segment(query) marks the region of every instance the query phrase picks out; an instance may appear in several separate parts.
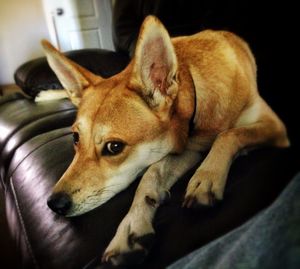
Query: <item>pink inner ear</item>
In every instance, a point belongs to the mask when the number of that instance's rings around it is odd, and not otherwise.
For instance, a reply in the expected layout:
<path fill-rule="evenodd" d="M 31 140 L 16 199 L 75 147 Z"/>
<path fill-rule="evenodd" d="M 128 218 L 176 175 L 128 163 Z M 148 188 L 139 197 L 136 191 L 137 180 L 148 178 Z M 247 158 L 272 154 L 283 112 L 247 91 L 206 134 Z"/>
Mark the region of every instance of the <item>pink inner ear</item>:
<path fill-rule="evenodd" d="M 154 86 L 154 88 L 158 89 L 163 93 L 165 94 L 167 89 L 167 67 L 166 65 L 162 65 L 160 66 L 157 64 L 153 63 L 150 68 L 150 78 Z"/>
<path fill-rule="evenodd" d="M 168 73 L 170 68 L 168 61 L 167 49 L 165 45 L 162 37 L 159 37 L 152 39 L 146 43 L 143 50 L 142 63 L 143 77 L 151 80 L 151 83 L 154 89 L 159 89 L 163 93 L 165 93 L 168 87 L 167 82 Z"/>

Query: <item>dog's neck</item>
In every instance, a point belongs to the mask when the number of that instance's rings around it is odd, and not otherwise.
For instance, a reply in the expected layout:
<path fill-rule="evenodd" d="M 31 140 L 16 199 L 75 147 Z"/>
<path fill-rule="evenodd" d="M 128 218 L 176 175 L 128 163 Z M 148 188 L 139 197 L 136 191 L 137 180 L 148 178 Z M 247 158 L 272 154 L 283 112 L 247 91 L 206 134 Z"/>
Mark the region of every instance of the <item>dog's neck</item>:
<path fill-rule="evenodd" d="M 195 127 L 195 118 L 197 107 L 197 96 L 196 92 L 195 85 L 192 86 L 194 94 L 193 95 L 194 97 L 193 112 L 189 122 L 189 136 L 191 136 Z"/>
<path fill-rule="evenodd" d="M 179 153 L 183 151 L 186 147 L 188 141 L 188 137 L 192 134 L 195 126 L 194 122 L 196 115 L 196 91 L 194 83 L 192 77 L 187 69 L 181 69 L 178 74 L 179 88 L 176 102 L 174 105 L 174 111 L 173 116 L 171 120 L 171 126 L 172 132 L 175 137 L 176 144 L 174 152 Z"/>

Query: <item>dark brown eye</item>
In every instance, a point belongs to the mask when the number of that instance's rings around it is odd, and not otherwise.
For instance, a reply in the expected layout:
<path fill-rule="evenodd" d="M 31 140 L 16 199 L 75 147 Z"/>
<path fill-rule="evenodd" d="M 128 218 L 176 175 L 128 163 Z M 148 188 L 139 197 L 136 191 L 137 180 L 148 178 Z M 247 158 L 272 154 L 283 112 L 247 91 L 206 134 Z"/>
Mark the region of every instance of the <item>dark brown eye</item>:
<path fill-rule="evenodd" d="M 73 141 L 74 145 L 77 145 L 79 142 L 79 133 L 77 132 L 73 132 Z"/>
<path fill-rule="evenodd" d="M 102 151 L 102 155 L 107 156 L 113 156 L 118 154 L 122 152 L 125 146 L 126 145 L 122 142 L 118 141 L 110 141 L 105 144 L 103 149 Z"/>

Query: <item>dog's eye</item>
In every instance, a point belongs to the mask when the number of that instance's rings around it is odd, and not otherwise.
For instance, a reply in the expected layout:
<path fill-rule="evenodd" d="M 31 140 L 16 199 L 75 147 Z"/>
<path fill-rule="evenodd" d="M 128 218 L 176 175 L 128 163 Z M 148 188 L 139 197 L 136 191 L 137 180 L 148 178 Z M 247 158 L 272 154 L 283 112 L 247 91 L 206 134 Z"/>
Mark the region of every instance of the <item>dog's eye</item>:
<path fill-rule="evenodd" d="M 121 142 L 117 141 L 110 141 L 112 142 L 107 142 L 104 147 L 102 151 L 102 155 L 109 156 L 117 155 L 118 154 L 122 152 L 125 146 L 125 144 Z"/>
<path fill-rule="evenodd" d="M 77 132 L 73 132 L 73 141 L 74 145 L 77 145 L 79 142 L 79 133 Z"/>

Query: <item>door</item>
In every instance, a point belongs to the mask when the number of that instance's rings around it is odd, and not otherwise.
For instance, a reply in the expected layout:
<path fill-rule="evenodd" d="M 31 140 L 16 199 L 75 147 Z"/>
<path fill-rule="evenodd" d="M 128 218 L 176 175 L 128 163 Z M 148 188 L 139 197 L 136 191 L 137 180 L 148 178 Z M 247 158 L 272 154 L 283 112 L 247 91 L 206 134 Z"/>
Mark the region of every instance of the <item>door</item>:
<path fill-rule="evenodd" d="M 112 4 L 111 0 L 44 0 L 45 8 L 49 29 L 51 36 L 52 42 L 56 43 L 60 50 L 64 51 L 85 48 L 102 48 L 112 50 L 114 49 L 112 39 L 112 33 L 111 29 L 112 19 Z"/>

